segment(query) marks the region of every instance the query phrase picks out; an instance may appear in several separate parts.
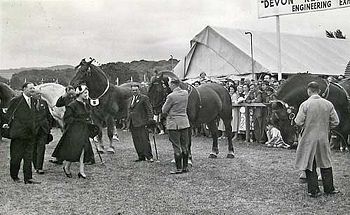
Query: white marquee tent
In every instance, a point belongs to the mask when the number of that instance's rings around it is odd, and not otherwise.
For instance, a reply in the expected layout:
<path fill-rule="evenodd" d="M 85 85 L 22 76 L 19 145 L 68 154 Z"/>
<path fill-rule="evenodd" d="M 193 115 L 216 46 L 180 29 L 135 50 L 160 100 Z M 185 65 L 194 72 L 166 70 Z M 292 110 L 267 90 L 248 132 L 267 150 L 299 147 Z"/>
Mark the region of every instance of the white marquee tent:
<path fill-rule="evenodd" d="M 246 30 L 224 28 L 207 26 L 191 40 L 191 47 L 189 52 L 185 58 L 179 62 L 174 69 L 174 73 L 181 78 L 197 78 L 201 72 L 205 72 L 209 77 L 226 76 L 238 76 L 251 74 L 250 36 L 245 34 Z M 308 72 L 312 74 L 329 75 L 344 75 L 345 69 L 350 60 L 350 40 L 346 39 L 323 38 L 311 37 L 288 34 L 281 34 L 282 70 L 282 74 L 291 74 Z M 251 31 L 253 36 L 254 69 L 254 73 L 277 73 L 277 51 L 276 34 L 272 32 L 265 32 Z"/>

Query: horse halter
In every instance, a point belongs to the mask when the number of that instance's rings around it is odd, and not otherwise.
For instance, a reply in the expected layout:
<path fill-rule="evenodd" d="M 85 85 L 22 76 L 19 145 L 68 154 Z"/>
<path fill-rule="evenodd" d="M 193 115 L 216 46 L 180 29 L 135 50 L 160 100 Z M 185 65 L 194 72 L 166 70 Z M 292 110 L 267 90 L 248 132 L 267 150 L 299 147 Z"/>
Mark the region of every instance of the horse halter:
<path fill-rule="evenodd" d="M 90 96 L 90 104 L 93 106 L 98 106 L 100 104 L 99 99 L 103 97 L 107 92 L 109 90 L 110 86 L 109 80 L 105 73 L 103 71 L 101 72 L 105 79 L 106 79 L 107 85 L 105 89 L 104 90 L 101 95 L 100 95 L 95 98 L 91 98 Z M 91 65 L 91 63 L 95 60 L 93 58 L 90 63 L 89 61 L 88 63 L 88 67 L 86 71 L 86 75 L 90 75 L 90 76 L 92 75 L 91 68 L 90 69 Z"/>
<path fill-rule="evenodd" d="M 288 119 L 290 120 L 290 125 L 293 126 L 294 124 L 295 112 L 294 114 L 295 107 L 287 104 L 287 103 L 281 100 L 273 100 L 270 102 L 277 102 L 281 103 L 284 108 L 285 108 L 288 115 Z"/>

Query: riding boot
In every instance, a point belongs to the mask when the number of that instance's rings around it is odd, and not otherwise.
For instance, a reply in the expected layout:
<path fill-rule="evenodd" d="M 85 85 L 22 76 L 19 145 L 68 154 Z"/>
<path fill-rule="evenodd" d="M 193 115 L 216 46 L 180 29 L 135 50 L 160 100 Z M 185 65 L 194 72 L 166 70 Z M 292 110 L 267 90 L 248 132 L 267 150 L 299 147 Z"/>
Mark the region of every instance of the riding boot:
<path fill-rule="evenodd" d="M 331 167 L 329 168 L 321 168 L 321 173 L 323 185 L 324 191 L 326 193 L 330 193 L 335 190 L 333 182 L 333 176 L 332 169 Z"/>
<path fill-rule="evenodd" d="M 188 161 L 189 157 L 188 154 L 183 153 L 182 156 L 183 163 L 182 172 L 185 173 L 189 171 L 188 168 Z"/>
<path fill-rule="evenodd" d="M 175 161 L 176 167 L 176 171 L 172 171 L 169 173 L 174 174 L 181 174 L 182 172 L 182 166 L 183 168 L 182 161 L 182 156 L 181 154 L 179 155 L 175 155 Z"/>

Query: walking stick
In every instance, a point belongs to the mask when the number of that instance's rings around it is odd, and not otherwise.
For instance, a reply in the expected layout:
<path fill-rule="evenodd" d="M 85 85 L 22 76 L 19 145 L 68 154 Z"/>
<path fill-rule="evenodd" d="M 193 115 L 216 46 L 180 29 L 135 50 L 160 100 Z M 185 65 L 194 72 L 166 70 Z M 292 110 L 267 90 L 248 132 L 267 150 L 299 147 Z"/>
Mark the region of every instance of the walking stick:
<path fill-rule="evenodd" d="M 94 140 L 91 142 L 94 142 L 95 148 L 100 159 L 102 165 L 103 164 L 104 166 L 104 162 L 100 153 L 97 146 L 95 141 Z"/>
<path fill-rule="evenodd" d="M 155 149 L 156 155 L 156 162 L 161 162 L 159 160 L 157 147 L 156 142 L 155 135 L 155 131 L 154 130 L 156 129 L 152 129 L 153 139 Z"/>

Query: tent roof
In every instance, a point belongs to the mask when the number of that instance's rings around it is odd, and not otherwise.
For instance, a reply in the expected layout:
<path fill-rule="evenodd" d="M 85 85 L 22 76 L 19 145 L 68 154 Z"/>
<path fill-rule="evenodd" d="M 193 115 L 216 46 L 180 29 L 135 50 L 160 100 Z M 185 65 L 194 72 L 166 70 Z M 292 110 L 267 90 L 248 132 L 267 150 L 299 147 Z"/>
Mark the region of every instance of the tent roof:
<path fill-rule="evenodd" d="M 250 36 L 245 34 L 246 30 L 207 26 L 191 40 L 191 49 L 183 61 L 178 64 L 175 69 L 175 73 L 182 78 L 186 77 L 191 78 L 197 77 L 201 71 L 206 72 L 208 76 L 227 75 L 241 75 L 251 73 Z M 337 75 L 344 74 L 346 66 L 349 62 L 350 58 L 350 40 L 346 39 L 322 38 L 296 35 L 281 33 L 282 74 L 293 74 L 303 72 L 308 72 L 313 74 L 332 75 Z M 251 31 L 253 36 L 254 73 L 260 73 L 264 72 L 273 73 L 277 73 L 277 42 L 276 34 L 272 32 Z M 218 69 L 213 70 L 212 64 L 220 65 Z M 194 62 L 199 59 L 203 62 Z M 205 58 L 211 58 L 210 62 Z"/>

